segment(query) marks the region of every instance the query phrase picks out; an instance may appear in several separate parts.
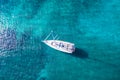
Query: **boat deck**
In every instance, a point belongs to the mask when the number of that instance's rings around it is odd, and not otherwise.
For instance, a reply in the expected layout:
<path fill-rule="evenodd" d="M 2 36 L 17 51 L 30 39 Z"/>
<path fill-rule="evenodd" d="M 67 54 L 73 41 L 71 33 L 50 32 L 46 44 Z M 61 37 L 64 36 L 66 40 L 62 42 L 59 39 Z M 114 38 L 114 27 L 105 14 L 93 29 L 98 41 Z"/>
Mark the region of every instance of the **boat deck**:
<path fill-rule="evenodd" d="M 70 53 L 74 52 L 75 48 L 73 43 L 66 42 L 58 40 L 44 40 L 46 41 L 42 41 L 51 47 L 58 50 L 65 52 Z"/>

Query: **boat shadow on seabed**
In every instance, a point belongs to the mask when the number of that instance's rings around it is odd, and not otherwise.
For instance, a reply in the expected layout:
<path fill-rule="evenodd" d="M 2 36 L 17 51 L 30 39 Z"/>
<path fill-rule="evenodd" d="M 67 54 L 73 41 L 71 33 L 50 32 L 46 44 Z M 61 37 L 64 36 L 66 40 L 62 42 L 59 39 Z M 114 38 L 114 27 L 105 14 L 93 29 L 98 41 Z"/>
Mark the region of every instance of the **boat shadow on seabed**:
<path fill-rule="evenodd" d="M 94 58 L 90 58 L 87 52 L 82 49 L 77 48 L 74 50 L 76 51 L 71 54 L 70 55 L 74 57 L 84 59 L 88 59 L 102 63 L 106 64 L 107 65 L 112 66 L 118 68 L 119 66 L 118 65 L 107 62 L 105 62 L 105 61 Z"/>
<path fill-rule="evenodd" d="M 85 51 L 81 49 L 77 48 L 76 47 L 75 52 L 74 52 L 70 55 L 78 58 L 82 58 L 83 59 L 88 58 L 88 53 Z"/>

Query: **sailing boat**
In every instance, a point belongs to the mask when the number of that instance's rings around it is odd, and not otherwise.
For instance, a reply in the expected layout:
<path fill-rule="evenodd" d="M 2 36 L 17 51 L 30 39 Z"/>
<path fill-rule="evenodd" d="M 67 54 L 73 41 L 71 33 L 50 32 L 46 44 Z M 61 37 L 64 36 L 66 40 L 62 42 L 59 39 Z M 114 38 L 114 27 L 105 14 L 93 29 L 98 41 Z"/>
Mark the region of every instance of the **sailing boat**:
<path fill-rule="evenodd" d="M 49 32 L 49 34 L 42 42 L 49 46 L 50 46 L 50 47 L 63 52 L 69 53 L 73 53 L 75 50 L 75 45 L 72 43 L 60 40 L 57 39 L 58 36 L 56 34 L 55 38 L 53 35 L 53 31 L 52 30 L 50 34 Z M 48 39 L 52 34 L 53 40 L 48 40 Z"/>

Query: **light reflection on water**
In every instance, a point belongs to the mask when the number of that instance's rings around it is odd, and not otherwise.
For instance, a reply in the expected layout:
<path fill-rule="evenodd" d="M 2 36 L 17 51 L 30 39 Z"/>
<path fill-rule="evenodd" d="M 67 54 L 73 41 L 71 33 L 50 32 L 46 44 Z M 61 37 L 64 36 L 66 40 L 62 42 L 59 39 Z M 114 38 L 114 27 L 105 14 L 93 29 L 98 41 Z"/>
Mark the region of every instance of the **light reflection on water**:
<path fill-rule="evenodd" d="M 13 28 L 4 28 L 0 30 L 0 80 L 7 80 L 11 78 L 15 80 L 16 78 L 17 80 L 20 79 L 18 78 L 23 79 L 23 77 L 26 79 L 30 78 L 31 80 L 33 77 L 33 80 L 37 77 L 37 73 L 40 73 L 38 72 L 45 68 L 46 61 L 46 57 L 44 50 L 40 49 L 42 48 L 41 46 L 41 42 L 40 44 L 41 40 L 40 41 L 39 37 L 35 37 L 31 35 L 30 36 L 31 32 L 28 30 L 29 31 L 24 31 L 19 38 L 15 37 L 17 36 L 17 31 Z M 30 75 L 27 74 L 32 74 Z M 17 77 L 15 76 L 18 75 Z"/>

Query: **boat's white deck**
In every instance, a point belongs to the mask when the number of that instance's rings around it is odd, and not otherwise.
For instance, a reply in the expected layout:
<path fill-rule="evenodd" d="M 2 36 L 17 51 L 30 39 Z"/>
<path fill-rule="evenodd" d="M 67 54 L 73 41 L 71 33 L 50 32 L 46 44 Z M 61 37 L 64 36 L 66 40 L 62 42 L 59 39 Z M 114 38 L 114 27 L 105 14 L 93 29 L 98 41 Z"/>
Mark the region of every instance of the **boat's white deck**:
<path fill-rule="evenodd" d="M 73 43 L 66 42 L 58 40 L 47 40 L 43 41 L 44 43 L 53 48 L 57 50 L 69 53 L 71 53 L 75 51 L 75 48 Z"/>

